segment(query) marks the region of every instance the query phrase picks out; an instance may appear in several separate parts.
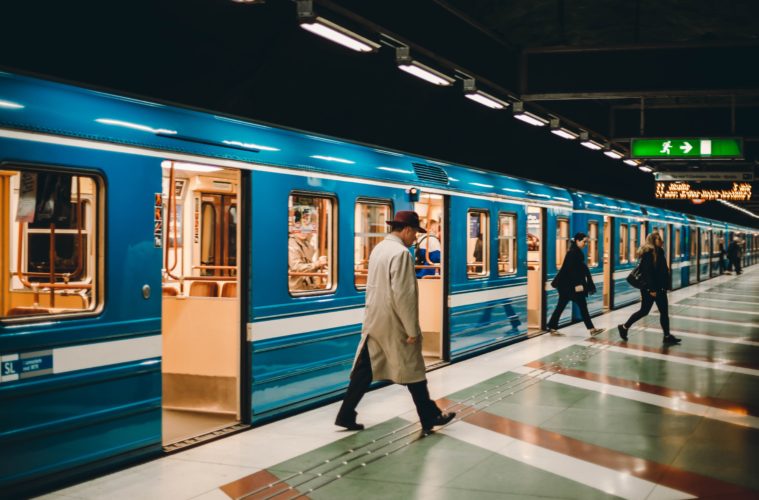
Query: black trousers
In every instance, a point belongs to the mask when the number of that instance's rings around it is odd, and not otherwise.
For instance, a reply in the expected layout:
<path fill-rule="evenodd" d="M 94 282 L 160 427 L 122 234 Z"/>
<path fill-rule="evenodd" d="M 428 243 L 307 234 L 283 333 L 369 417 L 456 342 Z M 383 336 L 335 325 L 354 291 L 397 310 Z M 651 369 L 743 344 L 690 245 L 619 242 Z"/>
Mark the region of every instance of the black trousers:
<path fill-rule="evenodd" d="M 350 376 L 350 382 L 338 415 L 338 420 L 353 421 L 356 417 L 356 408 L 371 384 L 373 375 L 368 349 L 366 342 Z M 423 427 L 427 428 L 432 426 L 432 422 L 442 413 L 435 403 L 430 399 L 427 380 L 405 384 L 409 391 L 415 404 L 416 410 Z"/>
<path fill-rule="evenodd" d="M 670 335 L 670 329 L 668 311 L 668 302 L 666 290 L 658 290 L 656 297 L 652 297 L 648 291 L 641 290 L 641 305 L 639 310 L 632 314 L 628 320 L 624 324 L 624 328 L 630 328 L 635 322 L 649 314 L 649 313 L 655 301 L 660 314 L 660 322 L 664 335 Z"/>
<path fill-rule="evenodd" d="M 594 328 L 588 309 L 585 296 L 581 294 L 563 293 L 559 292 L 559 300 L 555 309 L 547 325 L 549 329 L 558 329 L 558 322 L 567 304 L 571 301 L 575 302 L 580 310 L 584 324 L 589 330 Z"/>
<path fill-rule="evenodd" d="M 730 261 L 732 265 L 735 269 L 736 274 L 740 274 L 742 273 L 741 266 L 741 258 L 731 258 Z"/>

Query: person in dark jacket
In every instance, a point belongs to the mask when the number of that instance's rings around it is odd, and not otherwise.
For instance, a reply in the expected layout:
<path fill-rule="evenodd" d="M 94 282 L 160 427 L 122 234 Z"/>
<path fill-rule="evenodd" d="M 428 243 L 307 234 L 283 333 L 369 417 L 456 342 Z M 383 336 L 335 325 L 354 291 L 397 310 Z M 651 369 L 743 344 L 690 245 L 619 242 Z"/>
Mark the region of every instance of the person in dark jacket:
<path fill-rule="evenodd" d="M 742 250 L 740 243 L 740 238 L 737 236 L 735 236 L 728 246 L 727 252 L 727 256 L 730 262 L 731 266 L 735 268 L 735 273 L 738 275 L 742 274 L 741 266 Z"/>
<path fill-rule="evenodd" d="M 667 290 L 671 290 L 671 275 L 663 248 L 663 240 L 657 231 L 649 234 L 644 245 L 638 249 L 639 265 L 642 277 L 641 296 L 641 305 L 639 310 L 632 314 L 628 320 L 623 324 L 618 325 L 619 334 L 625 342 L 628 338 L 628 331 L 632 324 L 647 315 L 650 311 L 655 301 L 660 315 L 660 323 L 664 334 L 663 339 L 663 344 L 675 344 L 682 341 L 670 333 L 668 310 Z"/>
<path fill-rule="evenodd" d="M 606 329 L 595 328 L 590 318 L 586 301 L 587 293 L 595 293 L 596 289 L 589 270 L 585 262 L 585 257 L 582 250 L 587 244 L 587 235 L 583 233 L 577 233 L 571 243 L 561 268 L 551 284 L 559 293 L 559 301 L 547 325 L 552 335 L 558 335 L 558 323 L 562 313 L 569 301 L 573 301 L 579 308 L 585 325 L 591 335 L 595 336 Z"/>
<path fill-rule="evenodd" d="M 724 244 L 724 240 L 720 239 L 718 244 L 719 254 L 719 259 L 718 263 L 719 267 L 719 273 L 720 275 L 724 274 L 726 270 L 725 267 L 726 252 Z"/>

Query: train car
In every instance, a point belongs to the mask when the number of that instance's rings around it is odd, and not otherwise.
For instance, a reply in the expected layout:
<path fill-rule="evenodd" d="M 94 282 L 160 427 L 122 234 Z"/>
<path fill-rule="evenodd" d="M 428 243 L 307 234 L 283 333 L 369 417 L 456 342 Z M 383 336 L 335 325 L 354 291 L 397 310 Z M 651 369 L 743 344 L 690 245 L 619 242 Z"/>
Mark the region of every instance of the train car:
<path fill-rule="evenodd" d="M 640 207 L 625 201 L 576 191 L 573 195 L 577 231 L 586 232 L 589 236 L 587 255 L 587 261 L 599 293 L 588 298 L 589 311 L 594 314 L 607 310 L 624 306 L 639 300 L 639 292 L 627 283 L 626 278 L 634 267 L 636 262 L 635 253 L 641 241 L 641 237 L 644 233 L 641 224 L 644 214 Z"/>
<path fill-rule="evenodd" d="M 664 248 L 671 271 L 673 290 L 689 284 L 690 267 L 689 244 L 690 231 L 688 229 L 688 221 L 685 216 L 673 211 L 645 206 L 647 228 L 649 232 L 658 231 L 664 241 Z"/>
<path fill-rule="evenodd" d="M 403 153 L 214 114 L 0 72 L 0 408 L 0 444 L 9 460 L 0 461 L 0 491 L 9 495 L 24 495 L 188 446 L 341 397 L 361 331 L 369 253 L 386 233 L 386 223 L 397 210 L 417 210 L 429 231 L 410 251 L 416 262 L 425 360 L 431 368 L 541 333 L 557 297 L 549 284 L 561 265 L 573 232 L 589 233 L 588 258 L 600 292 L 590 303 L 593 314 L 634 301 L 624 281 L 645 214 L 633 204 Z M 566 311 L 561 325 L 578 319 L 576 311 Z M 627 242 L 617 238 L 627 224 Z M 706 220 L 690 223 L 710 228 Z"/>

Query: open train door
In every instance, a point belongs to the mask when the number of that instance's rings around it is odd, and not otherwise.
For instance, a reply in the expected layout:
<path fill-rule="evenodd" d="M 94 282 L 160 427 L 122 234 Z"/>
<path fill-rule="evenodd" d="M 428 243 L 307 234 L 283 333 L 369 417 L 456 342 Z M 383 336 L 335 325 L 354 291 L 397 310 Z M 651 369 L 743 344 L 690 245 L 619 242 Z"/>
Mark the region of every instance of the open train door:
<path fill-rule="evenodd" d="M 163 444 L 165 450 L 170 451 L 217 437 L 244 427 L 247 390 L 242 389 L 246 374 L 244 330 L 241 325 L 243 287 L 240 270 L 248 267 L 241 266 L 243 225 L 243 173 L 238 170 L 209 165 L 164 161 L 162 165 L 163 192 L 155 195 L 156 244 L 163 247 L 162 275 L 163 393 Z"/>
<path fill-rule="evenodd" d="M 419 298 L 420 324 L 423 335 L 422 350 L 427 368 L 446 362 L 449 358 L 449 347 L 446 337 L 445 319 L 447 315 L 445 308 L 445 270 L 447 226 L 446 212 L 447 200 L 443 195 L 428 193 L 421 193 L 419 201 L 414 204 L 414 209 L 420 216 L 421 225 L 427 230 L 426 234 L 420 233 L 415 247 L 415 260 Z"/>

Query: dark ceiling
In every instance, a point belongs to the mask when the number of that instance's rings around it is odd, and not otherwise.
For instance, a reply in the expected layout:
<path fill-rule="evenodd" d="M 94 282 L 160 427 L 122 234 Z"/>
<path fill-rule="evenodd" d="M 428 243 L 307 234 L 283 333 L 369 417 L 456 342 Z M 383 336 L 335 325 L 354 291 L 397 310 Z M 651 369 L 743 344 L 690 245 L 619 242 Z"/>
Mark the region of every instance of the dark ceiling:
<path fill-rule="evenodd" d="M 494 112 L 462 98 L 460 88 L 436 88 L 396 70 L 388 48 L 373 54 L 357 54 L 307 33 L 297 27 L 294 1 L 270 0 L 258 5 L 221 0 L 139 0 L 115 4 L 89 0 L 70 1 L 2 2 L 1 6 L 0 66 L 8 69 L 302 129 L 605 194 L 759 227 L 759 221 L 712 201 L 698 206 L 685 202 L 655 202 L 652 176 L 512 119 L 509 112 Z M 317 0 L 316 10 L 375 39 L 380 31 L 400 39 L 444 69 L 457 68 L 477 77 L 492 93 L 522 97 L 529 106 L 552 113 L 626 147 L 630 137 L 642 136 L 736 136 L 745 138 L 745 161 L 709 165 L 717 169 L 757 169 L 759 142 L 759 1 L 671 0 L 645 1 L 485 0 Z M 701 163 L 660 164 L 657 168 L 698 169 Z M 759 213 L 759 202 L 739 204 Z"/>

